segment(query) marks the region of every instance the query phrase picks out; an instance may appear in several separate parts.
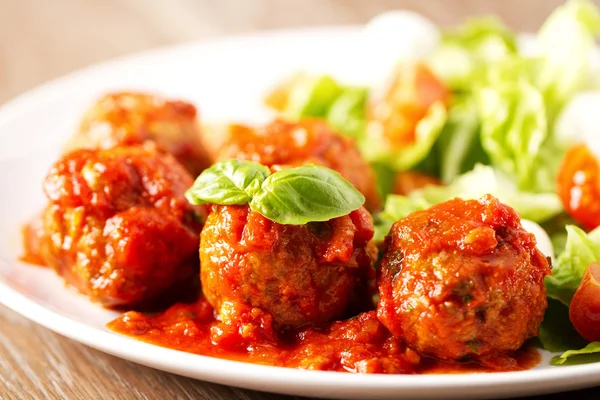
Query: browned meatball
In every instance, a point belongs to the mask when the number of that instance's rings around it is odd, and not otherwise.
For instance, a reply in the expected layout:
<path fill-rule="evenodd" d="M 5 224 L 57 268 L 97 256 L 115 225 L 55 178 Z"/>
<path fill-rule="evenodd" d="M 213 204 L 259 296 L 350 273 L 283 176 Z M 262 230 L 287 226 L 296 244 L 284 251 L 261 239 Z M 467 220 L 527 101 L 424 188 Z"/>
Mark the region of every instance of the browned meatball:
<path fill-rule="evenodd" d="M 548 262 L 537 249 L 535 237 L 521 227 L 518 214 L 511 208 L 502 204 L 494 197 L 487 195 L 480 199 L 467 201 L 455 199 L 412 214 L 394 224 L 386 242 L 387 246 L 380 267 L 378 282 L 380 297 L 378 316 L 393 334 L 404 339 L 410 347 L 424 354 L 450 360 L 457 360 L 467 357 L 481 357 L 518 349 L 526 339 L 537 335 L 547 304 L 543 278 L 550 273 Z"/>
<path fill-rule="evenodd" d="M 236 302 L 259 308 L 272 314 L 274 328 L 281 329 L 321 324 L 344 315 L 355 296 L 362 302 L 370 299 L 366 292 L 367 278 L 373 271 L 372 267 L 376 251 L 369 242 L 373 234 L 372 217 L 363 209 L 330 221 L 303 225 L 282 225 L 269 220 L 245 206 L 214 206 L 201 235 L 201 278 L 203 293 L 216 310 L 222 314 Z"/>
<path fill-rule="evenodd" d="M 120 145 L 136 145 L 153 141 L 159 150 L 173 154 L 186 168 L 195 177 L 212 163 L 202 145 L 200 129 L 197 119 L 197 111 L 193 105 L 182 101 L 168 100 L 161 97 L 142 93 L 121 92 L 105 95 L 85 113 L 78 132 L 68 144 L 68 149 L 72 150 L 80 148 L 95 149 L 107 149 Z"/>
<path fill-rule="evenodd" d="M 314 119 L 304 119 L 294 123 L 281 120 L 276 120 L 262 128 L 257 129 L 239 125 L 230 126 L 228 137 L 217 156 L 217 160 L 237 159 L 257 162 L 277 170 L 283 167 L 303 165 L 312 163 L 330 168 L 338 172 L 358 189 L 366 198 L 365 207 L 370 210 L 377 210 L 380 205 L 380 198 L 377 190 L 375 176 L 369 164 L 365 162 L 354 143 L 350 140 L 333 131 L 325 122 Z"/>
<path fill-rule="evenodd" d="M 150 148 L 132 147 L 117 147 L 109 150 L 79 150 L 63 156 L 50 170 L 44 182 L 44 189 L 49 202 L 43 213 L 40 230 L 36 240 L 25 240 L 36 247 L 27 249 L 44 263 L 57 271 L 68 284 L 105 306 L 132 306 L 151 301 L 177 283 L 192 280 L 197 273 L 199 264 L 197 252 L 202 219 L 206 214 L 203 208 L 191 206 L 184 197 L 184 191 L 193 184 L 193 178 L 173 157 Z"/>

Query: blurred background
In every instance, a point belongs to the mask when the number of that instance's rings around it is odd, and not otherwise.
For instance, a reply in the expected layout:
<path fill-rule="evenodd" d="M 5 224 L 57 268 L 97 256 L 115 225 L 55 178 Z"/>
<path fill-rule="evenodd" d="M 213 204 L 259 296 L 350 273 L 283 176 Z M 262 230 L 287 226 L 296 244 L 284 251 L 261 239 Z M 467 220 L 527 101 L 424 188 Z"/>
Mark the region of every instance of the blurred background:
<path fill-rule="evenodd" d="M 82 0 L 0 0 L 0 104 L 5 102 L 16 95 L 47 80 L 84 66 L 121 55 L 154 47 L 247 31 L 307 26 L 364 23 L 381 12 L 394 9 L 408 9 L 422 13 L 434 22 L 444 26 L 457 24 L 469 15 L 496 14 L 509 26 L 519 31 L 535 31 L 547 16 L 563 0 L 112 0 L 108 1 Z"/>

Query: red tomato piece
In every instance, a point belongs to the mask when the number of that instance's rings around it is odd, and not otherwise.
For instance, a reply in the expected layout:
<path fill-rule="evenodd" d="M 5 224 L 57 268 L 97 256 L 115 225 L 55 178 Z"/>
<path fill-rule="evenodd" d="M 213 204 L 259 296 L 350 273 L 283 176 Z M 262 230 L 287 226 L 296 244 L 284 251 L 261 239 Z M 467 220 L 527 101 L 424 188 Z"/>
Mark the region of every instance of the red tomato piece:
<path fill-rule="evenodd" d="M 586 145 L 582 144 L 570 149 L 563 160 L 557 179 L 557 191 L 567 212 L 576 220 L 590 230 L 600 225 L 600 165 L 597 158 L 590 151 Z"/>
<path fill-rule="evenodd" d="M 408 63 L 400 65 L 390 83 L 383 92 L 373 97 L 369 108 L 371 131 L 384 136 L 392 147 L 401 148 L 411 144 L 415 141 L 415 130 L 419 122 L 427 113 L 429 107 L 438 101 L 448 103 L 450 92 L 441 80 L 434 75 L 429 68 L 422 64 L 412 64 Z"/>
<path fill-rule="evenodd" d="M 569 310 L 570 319 L 578 333 L 587 340 L 591 342 L 600 341 L 600 263 L 594 262 L 589 265 L 583 278 L 572 300 Z"/>

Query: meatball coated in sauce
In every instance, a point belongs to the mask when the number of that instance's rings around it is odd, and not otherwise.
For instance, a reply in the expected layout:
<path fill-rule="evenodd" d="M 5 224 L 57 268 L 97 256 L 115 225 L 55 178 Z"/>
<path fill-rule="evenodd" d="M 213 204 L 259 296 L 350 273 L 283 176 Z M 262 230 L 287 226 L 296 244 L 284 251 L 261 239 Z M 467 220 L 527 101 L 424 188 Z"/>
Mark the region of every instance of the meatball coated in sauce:
<path fill-rule="evenodd" d="M 170 100 L 157 96 L 140 93 L 120 92 L 103 96 L 88 110 L 84 116 L 77 133 L 71 140 L 67 147 L 71 150 L 83 148 L 92 149 L 107 149 L 120 145 L 137 145 L 153 141 L 159 150 L 173 154 L 186 168 L 195 177 L 212 163 L 202 145 L 200 127 L 197 120 L 197 111 L 193 105 L 183 101 Z"/>
<path fill-rule="evenodd" d="M 378 282 L 380 297 L 377 315 L 393 334 L 404 339 L 409 346 L 423 354 L 449 360 L 458 360 L 470 357 L 478 358 L 519 349 L 526 339 L 537 335 L 547 304 L 543 278 L 551 273 L 548 261 L 536 248 L 535 237 L 521 227 L 518 214 L 511 208 L 502 204 L 494 197 L 487 195 L 480 199 L 467 201 L 455 199 L 412 214 L 394 224 L 386 240 L 386 249 L 379 268 Z"/>
<path fill-rule="evenodd" d="M 214 206 L 201 233 L 201 281 L 203 293 L 219 314 L 231 307 L 230 302 L 238 302 L 264 310 L 272 315 L 275 329 L 297 328 L 308 325 L 318 325 L 344 316 L 353 303 L 370 302 L 370 294 L 367 289 L 368 277 L 372 275 L 376 250 L 369 242 L 373 235 L 373 223 L 370 214 L 362 208 L 348 215 L 325 222 L 311 223 L 304 225 L 281 225 L 269 220 L 245 206 Z"/>
<path fill-rule="evenodd" d="M 51 168 L 44 182 L 44 189 L 49 203 L 43 212 L 40 231 L 34 243 L 36 248 L 27 249 L 63 277 L 68 284 L 105 306 L 135 306 L 150 302 L 178 283 L 191 281 L 197 274 L 199 262 L 197 253 L 202 218 L 206 216 L 205 209 L 189 205 L 184 196 L 184 191 L 193 184 L 193 178 L 173 157 L 150 148 L 134 147 L 117 147 L 109 150 L 79 150 L 64 156 Z"/>
<path fill-rule="evenodd" d="M 366 198 L 365 207 L 370 210 L 376 210 L 380 205 L 380 199 L 376 186 L 375 176 L 370 166 L 363 159 L 354 143 L 350 140 L 333 131 L 325 122 L 314 119 L 304 119 L 295 123 L 277 120 L 262 128 L 256 129 L 245 126 L 237 125 L 230 126 L 229 135 L 217 156 L 217 160 L 237 159 L 257 162 L 276 170 L 288 166 L 295 166 L 313 163 L 333 169 L 354 185 Z"/>

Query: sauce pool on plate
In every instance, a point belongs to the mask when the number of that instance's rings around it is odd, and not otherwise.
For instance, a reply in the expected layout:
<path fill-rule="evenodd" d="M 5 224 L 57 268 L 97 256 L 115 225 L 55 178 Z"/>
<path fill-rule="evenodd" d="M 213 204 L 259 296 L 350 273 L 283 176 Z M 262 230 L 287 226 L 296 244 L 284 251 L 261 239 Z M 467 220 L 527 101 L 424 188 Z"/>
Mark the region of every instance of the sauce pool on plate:
<path fill-rule="evenodd" d="M 213 309 L 206 299 L 202 297 L 192 304 L 176 304 L 163 313 L 148 315 L 133 311 L 127 312 L 107 325 L 111 330 L 148 343 L 186 352 L 244 362 L 302 369 L 366 373 L 410 374 L 495 372 L 527 370 L 534 367 L 542 361 L 537 350 L 528 345 L 515 352 L 487 358 L 474 362 L 466 359 L 461 362 L 448 362 L 422 356 L 406 347 L 400 339 L 394 338 L 377 318 L 375 311 L 366 312 L 348 320 L 334 322 L 322 329 L 308 328 L 277 334 L 271 327 L 271 317 L 263 311 L 237 303 L 231 303 L 225 318 L 220 321 L 214 317 Z"/>

